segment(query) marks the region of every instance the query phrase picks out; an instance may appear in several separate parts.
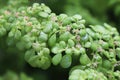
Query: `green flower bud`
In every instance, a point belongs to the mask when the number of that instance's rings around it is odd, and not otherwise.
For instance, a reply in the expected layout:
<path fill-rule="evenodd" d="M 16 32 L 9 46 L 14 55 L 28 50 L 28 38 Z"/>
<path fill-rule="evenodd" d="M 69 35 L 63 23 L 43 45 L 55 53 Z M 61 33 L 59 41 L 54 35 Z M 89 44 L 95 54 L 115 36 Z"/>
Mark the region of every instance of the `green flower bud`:
<path fill-rule="evenodd" d="M 60 63 L 60 64 L 63 68 L 67 68 L 71 66 L 72 60 L 71 56 L 69 55 L 64 55 Z"/>
<path fill-rule="evenodd" d="M 54 65 L 58 65 L 60 62 L 62 58 L 62 54 L 60 53 L 56 54 L 52 59 L 53 66 Z"/>

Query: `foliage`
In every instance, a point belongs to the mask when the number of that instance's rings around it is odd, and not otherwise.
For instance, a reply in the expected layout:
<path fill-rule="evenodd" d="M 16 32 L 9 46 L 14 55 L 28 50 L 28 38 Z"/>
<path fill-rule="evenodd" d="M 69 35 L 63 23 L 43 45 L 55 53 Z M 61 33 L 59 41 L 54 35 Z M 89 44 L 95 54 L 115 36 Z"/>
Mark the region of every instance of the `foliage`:
<path fill-rule="evenodd" d="M 84 19 L 80 15 L 76 14 L 72 16 L 68 16 L 67 14 L 61 14 L 57 15 L 54 13 L 52 13 L 51 9 L 44 4 L 43 3 L 41 4 L 35 3 L 31 6 L 29 6 L 29 1 L 25 0 L 25 2 L 22 0 L 18 1 L 16 0 L 16 4 L 15 4 L 10 0 L 9 0 L 7 6 L 4 6 L 4 8 L 0 10 L 0 51 L 0 55 L 3 55 L 4 59 L 2 57 L 0 63 L 4 65 L 4 64 L 8 66 L 13 65 L 9 64 L 9 60 L 5 62 L 7 62 L 7 65 L 4 61 L 10 57 L 17 54 L 16 59 L 17 57 L 19 61 L 14 63 L 13 64 L 18 64 L 16 71 L 21 72 L 21 69 L 26 69 L 26 62 L 25 64 L 24 59 L 28 64 L 34 68 L 42 69 L 46 71 L 50 69 L 61 70 L 60 68 L 62 67 L 62 70 L 69 70 L 69 75 L 67 71 L 68 79 L 71 80 L 87 80 L 85 79 L 92 80 L 119 80 L 120 71 L 120 38 L 119 33 L 115 27 L 111 26 L 106 23 L 103 24 L 105 25 L 93 25 L 92 22 L 91 22 L 92 17 L 87 17 Z M 9 80 L 5 78 L 8 78 L 11 80 L 15 80 L 19 79 L 19 78 L 16 74 L 12 72 L 8 72 L 5 76 L 1 77 L 0 76 L 0 80 Z M 78 9 L 78 14 L 79 13 L 79 9 L 83 10 L 83 12 L 87 12 L 85 9 L 77 7 L 79 2 L 75 3 L 74 1 L 74 4 L 76 8 L 75 13 L 76 13 Z M 71 14 L 71 13 L 73 13 L 68 10 L 73 8 L 69 4 L 65 6 L 65 11 Z M 24 74 L 20 74 L 20 80 L 33 80 L 28 78 L 24 75 Z M 101 13 L 97 15 L 102 15 L 105 13 L 101 14 L 107 9 L 105 9 L 100 10 L 94 9 L 96 13 Z M 91 23 L 92 25 L 87 26 L 85 22 L 85 21 L 89 23 L 90 24 Z M 85 15 L 91 16 L 88 11 Z M 100 21 L 95 22 L 95 19 L 93 18 L 94 22 L 99 24 Z M 89 7 L 92 9 L 95 7 L 91 6 Z M 91 19 L 87 20 L 84 20 L 87 19 L 87 18 L 91 18 Z M 6 69 L 6 66 L 1 68 Z M 92 0 L 91 4 L 95 1 L 93 0 Z M 26 71 L 28 73 L 33 71 Z M 84 18 L 84 14 L 84 13 L 80 12 L 82 13 Z M 100 19 L 104 21 L 102 18 Z M 37 76 L 37 72 L 36 70 L 36 74 Z M 73 0 L 67 0 L 70 1 L 71 1 Z M 116 16 L 118 13 L 117 11 Z M 12 58 L 11 61 L 13 61 Z M 35 75 L 34 72 L 33 75 Z M 88 4 L 83 4 L 86 5 Z M 51 71 L 50 74 L 52 73 Z M 39 77 L 38 80 L 40 79 Z"/>

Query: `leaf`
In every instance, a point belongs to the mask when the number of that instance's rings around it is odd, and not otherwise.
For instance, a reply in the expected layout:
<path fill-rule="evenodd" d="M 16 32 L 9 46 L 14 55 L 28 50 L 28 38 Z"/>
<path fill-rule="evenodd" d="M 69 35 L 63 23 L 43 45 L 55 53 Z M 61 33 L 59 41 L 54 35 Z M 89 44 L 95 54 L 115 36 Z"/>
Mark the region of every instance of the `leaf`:
<path fill-rule="evenodd" d="M 52 48 L 56 43 L 56 34 L 54 34 L 49 38 L 48 42 L 48 45 Z"/>
<path fill-rule="evenodd" d="M 71 66 L 72 60 L 71 56 L 69 55 L 64 55 L 60 63 L 60 64 L 63 68 L 67 68 Z"/>
<path fill-rule="evenodd" d="M 53 66 L 54 65 L 58 65 L 60 62 L 62 58 L 62 54 L 60 53 L 58 54 L 56 54 L 52 59 Z"/>
<path fill-rule="evenodd" d="M 90 59 L 89 58 L 86 54 L 82 54 L 84 55 L 81 55 L 79 60 L 82 65 L 86 65 L 90 63 Z"/>

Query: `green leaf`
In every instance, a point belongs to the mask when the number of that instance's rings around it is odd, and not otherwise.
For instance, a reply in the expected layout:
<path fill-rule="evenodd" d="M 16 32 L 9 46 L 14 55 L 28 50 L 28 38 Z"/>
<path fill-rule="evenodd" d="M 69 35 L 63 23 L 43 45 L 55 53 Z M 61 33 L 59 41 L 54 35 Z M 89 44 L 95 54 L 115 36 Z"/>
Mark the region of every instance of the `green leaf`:
<path fill-rule="evenodd" d="M 71 56 L 69 55 L 64 55 L 60 63 L 60 64 L 63 68 L 67 68 L 71 66 L 72 60 Z"/>
<path fill-rule="evenodd" d="M 58 65 L 60 62 L 62 58 L 62 54 L 60 53 L 58 54 L 56 54 L 52 59 L 53 66 L 54 65 Z"/>
<path fill-rule="evenodd" d="M 86 65 L 90 63 L 90 59 L 89 58 L 86 54 L 83 54 L 81 55 L 79 60 L 82 65 Z"/>
<path fill-rule="evenodd" d="M 60 34 L 59 40 L 62 41 L 63 41 L 67 42 L 69 38 L 70 39 L 72 36 L 72 34 L 71 33 L 67 31 L 67 32 Z"/>
<path fill-rule="evenodd" d="M 54 34 L 49 38 L 48 42 L 48 45 L 52 48 L 56 43 L 56 34 Z"/>
<path fill-rule="evenodd" d="M 52 29 L 52 22 L 47 22 L 44 26 L 43 32 L 48 33 L 50 33 Z"/>
<path fill-rule="evenodd" d="M 60 41 L 59 44 L 61 48 L 65 48 L 66 46 L 66 45 L 65 41 Z"/>
<path fill-rule="evenodd" d="M 21 33 L 19 30 L 16 30 L 14 36 L 15 39 L 19 40 L 20 39 L 22 34 Z"/>
<path fill-rule="evenodd" d="M 72 55 L 73 54 L 73 50 L 71 48 L 67 48 L 65 51 L 66 54 L 68 55 Z"/>
<path fill-rule="evenodd" d="M 68 39 L 68 47 L 74 47 L 75 45 L 75 43 L 72 39 Z"/>
<path fill-rule="evenodd" d="M 113 68 L 112 67 L 112 63 L 108 60 L 103 60 L 103 64 L 102 64 L 104 68 L 109 69 Z"/>
<path fill-rule="evenodd" d="M 39 16 L 45 18 L 49 17 L 48 16 L 48 13 L 44 12 L 39 12 Z"/>
<path fill-rule="evenodd" d="M 40 32 L 39 40 L 43 42 L 46 42 L 48 38 L 48 35 L 43 32 Z"/>

